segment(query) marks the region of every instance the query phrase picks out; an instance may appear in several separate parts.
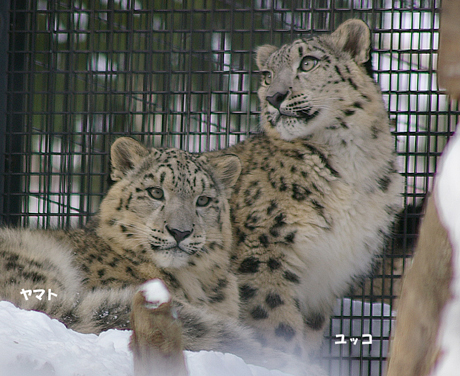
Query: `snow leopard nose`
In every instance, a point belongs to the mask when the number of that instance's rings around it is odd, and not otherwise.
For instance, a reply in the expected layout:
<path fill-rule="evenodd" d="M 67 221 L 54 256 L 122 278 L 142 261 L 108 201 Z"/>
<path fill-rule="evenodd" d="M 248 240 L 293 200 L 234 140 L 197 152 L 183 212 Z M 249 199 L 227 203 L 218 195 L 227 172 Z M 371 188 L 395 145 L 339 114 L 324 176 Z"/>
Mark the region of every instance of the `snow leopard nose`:
<path fill-rule="evenodd" d="M 266 96 L 266 99 L 271 105 L 279 110 L 281 104 L 287 96 L 288 94 L 288 92 L 280 93 L 281 92 L 276 92 L 274 95 L 270 96 Z"/>
<path fill-rule="evenodd" d="M 166 226 L 167 231 L 173 236 L 177 243 L 178 244 L 184 239 L 188 237 L 192 232 L 193 231 L 181 231 L 177 229 L 172 228 L 174 229 L 169 228 L 169 226 Z"/>

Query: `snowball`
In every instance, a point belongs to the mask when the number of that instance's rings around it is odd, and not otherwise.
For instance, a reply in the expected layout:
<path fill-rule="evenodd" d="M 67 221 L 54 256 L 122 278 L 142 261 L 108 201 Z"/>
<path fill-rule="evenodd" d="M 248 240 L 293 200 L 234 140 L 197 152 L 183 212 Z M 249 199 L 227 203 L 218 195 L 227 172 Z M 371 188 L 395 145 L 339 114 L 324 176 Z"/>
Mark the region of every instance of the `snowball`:
<path fill-rule="evenodd" d="M 164 282 L 159 279 L 153 279 L 141 285 L 139 289 L 143 294 L 148 304 L 146 306 L 150 309 L 156 309 L 161 305 L 167 303 L 171 300 L 171 296 Z"/>

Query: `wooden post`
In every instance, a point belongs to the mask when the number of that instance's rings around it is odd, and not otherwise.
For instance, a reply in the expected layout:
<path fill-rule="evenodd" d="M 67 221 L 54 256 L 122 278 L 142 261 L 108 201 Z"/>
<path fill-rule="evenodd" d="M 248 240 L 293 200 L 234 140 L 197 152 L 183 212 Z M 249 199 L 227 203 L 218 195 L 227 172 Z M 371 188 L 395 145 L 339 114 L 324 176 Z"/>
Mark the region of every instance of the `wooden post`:
<path fill-rule="evenodd" d="M 444 88 L 453 99 L 460 100 L 460 0 L 443 0 L 442 4 L 440 30 L 440 40 L 438 64 L 438 82 L 440 87 Z"/>

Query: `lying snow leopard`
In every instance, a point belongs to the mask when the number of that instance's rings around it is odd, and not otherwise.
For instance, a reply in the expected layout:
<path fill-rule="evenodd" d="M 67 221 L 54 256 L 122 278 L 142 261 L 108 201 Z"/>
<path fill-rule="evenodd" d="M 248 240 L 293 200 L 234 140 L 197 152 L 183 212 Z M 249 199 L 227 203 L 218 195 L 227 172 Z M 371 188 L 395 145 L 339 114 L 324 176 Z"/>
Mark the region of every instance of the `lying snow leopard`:
<path fill-rule="evenodd" d="M 389 121 L 380 90 L 366 70 L 365 65 L 369 59 L 370 30 L 361 20 L 349 20 L 340 25 L 332 34 L 297 40 L 280 48 L 265 45 L 258 48 L 256 59 L 263 78 L 258 93 L 261 104 L 262 133 L 222 151 L 211 152 L 211 156 L 229 152 L 240 157 L 243 168 L 230 202 L 235 240 L 235 251 L 232 257 L 232 265 L 238 279 L 243 321 L 256 329 L 261 343 L 304 357 L 320 346 L 323 333 L 337 298 L 346 294 L 356 281 L 368 275 L 391 230 L 391 225 L 401 208 L 402 179 L 397 171 L 393 137 L 390 133 Z"/>
<path fill-rule="evenodd" d="M 151 376 L 173 374 L 184 372 L 182 349 L 233 352 L 251 362 L 271 367 L 282 367 L 297 372 L 289 358 L 282 354 L 265 352 L 253 337 L 251 330 L 240 325 L 238 319 L 240 309 L 236 278 L 230 270 L 230 251 L 232 243 L 228 198 L 242 168 L 237 157 L 230 155 L 214 157 L 199 156 L 175 149 L 160 150 L 148 149 L 130 138 L 119 138 L 111 148 L 112 178 L 116 181 L 103 200 L 97 215 L 84 229 L 52 230 L 0 229 L 0 299 L 8 300 L 22 308 L 42 311 L 66 324 L 70 328 L 85 333 L 97 333 L 105 329 L 130 327 L 131 304 L 135 295 L 131 321 L 135 322 L 131 345 L 134 355 L 136 376 L 142 376 L 146 364 Z M 142 288 L 136 295 L 137 287 L 153 277 L 165 283 L 172 297 L 168 307 L 154 307 Z M 32 292 L 38 290 L 51 291 L 50 300 L 45 294 L 39 301 Z"/>

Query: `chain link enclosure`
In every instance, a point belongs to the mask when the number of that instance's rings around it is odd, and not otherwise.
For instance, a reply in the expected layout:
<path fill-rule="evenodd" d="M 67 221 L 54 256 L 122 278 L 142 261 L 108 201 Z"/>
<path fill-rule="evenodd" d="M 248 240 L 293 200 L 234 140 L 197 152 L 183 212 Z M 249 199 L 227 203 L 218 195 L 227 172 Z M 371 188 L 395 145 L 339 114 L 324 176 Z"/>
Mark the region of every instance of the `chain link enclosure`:
<path fill-rule="evenodd" d="M 362 318 L 369 314 L 382 319 L 371 323 L 381 329 L 373 337 L 373 348 L 353 344 L 335 345 L 336 336 L 331 330 L 325 349 L 325 367 L 339 375 L 383 375 L 390 319 L 402 272 L 413 248 L 422 201 L 431 186 L 437 159 L 458 121 L 459 110 L 437 86 L 436 77 L 440 0 L 304 0 L 298 1 L 276 0 L 234 1 L 186 0 L 13 0 L 0 5 L 2 46 L 0 60 L 0 155 L 0 223 L 33 227 L 63 227 L 83 225 L 96 210 L 108 184 L 110 144 L 120 135 L 128 135 L 153 146 L 173 146 L 196 152 L 226 147 L 258 132 L 259 114 L 257 95 L 259 76 L 254 63 L 254 47 L 267 43 L 281 45 L 299 37 L 332 31 L 342 22 L 351 18 L 364 19 L 373 31 L 372 61 L 376 80 L 381 86 L 394 130 L 395 141 L 406 186 L 403 196 L 405 209 L 383 259 L 383 266 L 351 298 L 372 303 L 387 303 L 381 311 L 370 304 L 357 313 L 345 299 L 332 320 L 349 339 L 343 319 L 357 319 L 364 333 L 369 322 Z"/>

